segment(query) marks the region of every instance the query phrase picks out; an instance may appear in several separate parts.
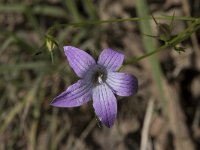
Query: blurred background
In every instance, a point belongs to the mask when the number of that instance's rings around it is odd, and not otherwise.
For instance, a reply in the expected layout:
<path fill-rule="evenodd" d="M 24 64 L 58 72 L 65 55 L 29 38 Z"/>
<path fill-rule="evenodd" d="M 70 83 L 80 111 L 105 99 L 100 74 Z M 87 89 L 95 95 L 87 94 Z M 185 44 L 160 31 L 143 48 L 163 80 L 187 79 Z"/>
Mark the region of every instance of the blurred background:
<path fill-rule="evenodd" d="M 137 17 L 170 15 L 171 17 L 175 11 L 175 16 L 185 16 L 200 17 L 200 0 L 194 0 L 0 0 L 0 150 L 82 150 L 188 150 L 200 150 L 200 51 L 199 46 L 200 32 L 196 32 L 193 36 L 180 44 L 186 50 L 180 54 L 170 48 L 164 50 L 158 54 L 135 63 L 125 64 L 121 70 L 135 75 L 139 82 L 139 89 L 137 95 L 130 97 L 118 97 L 118 115 L 114 126 L 110 129 L 102 126 L 95 116 L 91 101 L 83 106 L 75 108 L 55 108 L 49 105 L 53 98 L 59 94 L 78 79 L 68 64 L 63 51 L 63 45 L 72 45 L 82 49 L 96 57 L 103 49 L 108 47 L 123 51 L 125 55 L 125 61 L 131 60 L 159 47 L 164 43 L 157 39 L 145 36 L 144 34 L 159 35 L 158 27 L 152 19 L 141 21 L 130 21 L 114 23 L 94 24 L 82 26 L 60 26 L 51 35 L 60 47 L 55 47 L 52 52 L 54 61 L 52 64 L 51 52 L 45 47 L 45 36 L 51 26 L 62 23 L 67 24 L 77 22 L 89 22 L 93 20 L 104 20 Z M 191 23 L 174 19 L 173 23 L 172 34 L 177 34 L 186 28 Z M 157 20 L 158 23 L 170 24 L 170 19 Z"/>

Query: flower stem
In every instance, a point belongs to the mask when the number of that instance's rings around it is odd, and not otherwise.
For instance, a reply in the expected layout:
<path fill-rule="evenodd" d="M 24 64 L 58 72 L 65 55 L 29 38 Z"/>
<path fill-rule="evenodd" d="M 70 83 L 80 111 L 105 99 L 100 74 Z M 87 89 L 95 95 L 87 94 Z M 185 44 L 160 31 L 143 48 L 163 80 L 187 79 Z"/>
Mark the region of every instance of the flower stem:
<path fill-rule="evenodd" d="M 127 22 L 125 21 L 138 21 L 152 19 L 152 17 L 145 17 L 141 18 L 135 17 L 133 18 L 127 18 L 117 19 L 101 20 L 94 20 L 78 22 L 72 23 L 60 24 L 56 24 L 52 26 L 48 29 L 47 34 L 51 34 L 57 29 L 69 26 L 75 27 L 79 27 L 91 25 L 98 25 L 108 23 Z M 193 21 L 197 19 L 197 18 L 192 17 L 180 16 L 174 16 L 174 20 L 180 20 L 189 21 Z M 160 19 L 171 20 L 172 18 L 172 16 L 158 16 L 160 17 L 155 17 L 155 19 L 162 20 Z"/>
<path fill-rule="evenodd" d="M 145 54 L 137 58 L 129 60 L 126 61 L 125 64 L 131 64 L 136 63 L 141 60 L 150 56 L 163 50 L 167 48 L 173 47 L 180 43 L 191 36 L 193 33 L 200 29 L 200 18 L 197 19 L 192 23 L 184 30 L 181 32 L 176 36 L 168 42 L 167 42 L 163 45 L 157 49 L 148 53 Z"/>
<path fill-rule="evenodd" d="M 163 50 L 169 46 L 167 45 L 168 44 L 164 45 L 155 50 L 145 54 L 139 57 L 134 59 L 128 60 L 125 62 L 125 65 L 132 64 L 139 62 L 141 60 L 150 56 Z"/>
<path fill-rule="evenodd" d="M 53 52 L 52 51 L 50 52 L 51 56 L 52 64 L 54 64 Z"/>

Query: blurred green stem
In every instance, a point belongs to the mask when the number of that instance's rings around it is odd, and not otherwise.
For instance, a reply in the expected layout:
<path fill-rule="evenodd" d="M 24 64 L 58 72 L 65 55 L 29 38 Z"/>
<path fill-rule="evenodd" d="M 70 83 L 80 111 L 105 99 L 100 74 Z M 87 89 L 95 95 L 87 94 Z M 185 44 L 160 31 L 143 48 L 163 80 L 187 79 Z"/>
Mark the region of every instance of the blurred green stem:
<path fill-rule="evenodd" d="M 98 25 L 106 23 L 115 23 L 119 22 L 134 21 L 139 21 L 152 19 L 152 17 L 142 17 L 140 18 L 137 17 L 133 18 L 129 18 L 117 19 L 101 20 L 94 20 L 78 22 L 62 24 L 56 24 L 50 27 L 48 30 L 47 34 L 50 33 L 54 32 L 56 29 L 63 28 L 69 26 L 78 27 L 90 25 Z M 180 16 L 174 16 L 174 20 L 179 20 L 190 21 L 194 21 L 199 18 L 190 17 Z M 163 19 L 164 20 L 171 20 L 173 16 L 162 16 L 158 17 L 155 17 L 155 19 L 159 20 Z"/>
<path fill-rule="evenodd" d="M 200 29 L 200 19 L 196 19 L 193 23 L 189 24 L 191 25 L 186 28 L 186 29 L 181 32 L 171 40 L 157 49 L 155 50 L 145 54 L 137 58 L 129 60 L 126 61 L 125 64 L 131 64 L 136 63 L 141 60 L 161 51 L 167 48 L 173 47 L 182 42 L 188 38 L 194 33 Z"/>
<path fill-rule="evenodd" d="M 50 52 L 51 56 L 52 64 L 54 64 L 53 52 L 52 51 Z"/>
<path fill-rule="evenodd" d="M 144 36 L 142 37 L 144 48 L 149 54 L 138 59 L 143 59 L 147 57 L 149 57 L 149 62 L 150 62 L 152 73 L 152 78 L 156 87 L 154 90 L 157 91 L 158 95 L 157 100 L 158 98 L 162 106 L 163 113 L 166 117 L 167 116 L 168 108 L 165 97 L 165 94 L 163 88 L 162 77 L 163 75 L 160 66 L 159 60 L 157 55 L 154 54 L 156 54 L 158 50 L 152 51 L 157 48 L 156 47 L 155 41 L 153 38 L 146 36 Z M 150 16 L 148 7 L 147 2 L 147 0 L 136 0 L 136 10 L 137 14 L 140 18 L 144 17 L 148 17 Z M 150 35 L 152 35 L 150 20 L 143 20 L 139 22 L 140 31 L 143 33 Z M 148 56 L 152 56 L 150 57 Z"/>

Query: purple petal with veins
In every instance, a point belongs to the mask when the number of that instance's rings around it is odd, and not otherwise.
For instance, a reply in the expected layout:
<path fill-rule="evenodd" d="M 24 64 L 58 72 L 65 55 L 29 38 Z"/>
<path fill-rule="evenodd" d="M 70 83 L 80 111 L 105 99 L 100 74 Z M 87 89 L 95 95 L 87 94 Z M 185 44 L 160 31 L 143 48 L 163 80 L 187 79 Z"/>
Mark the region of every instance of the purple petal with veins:
<path fill-rule="evenodd" d="M 87 53 L 82 50 L 79 49 L 71 46 L 65 46 L 64 48 L 65 54 L 68 60 L 70 65 L 73 69 L 74 71 L 77 75 L 78 76 L 82 78 L 84 77 L 84 76 L 90 68 L 92 65 L 96 64 L 95 60 Z"/>
<path fill-rule="evenodd" d="M 100 55 L 98 60 L 98 64 L 103 65 L 101 66 L 107 67 L 105 68 L 111 71 L 116 71 L 120 68 L 122 64 L 124 59 L 124 55 L 121 53 L 112 49 L 108 48 L 107 48 L 105 49 L 104 49 Z"/>
<path fill-rule="evenodd" d="M 117 112 L 117 102 L 115 97 L 113 93 L 109 87 L 104 83 L 97 86 L 93 89 L 93 106 L 95 110 L 95 112 L 99 118 L 100 121 L 108 127 L 112 127 L 114 122 L 116 118 Z"/>

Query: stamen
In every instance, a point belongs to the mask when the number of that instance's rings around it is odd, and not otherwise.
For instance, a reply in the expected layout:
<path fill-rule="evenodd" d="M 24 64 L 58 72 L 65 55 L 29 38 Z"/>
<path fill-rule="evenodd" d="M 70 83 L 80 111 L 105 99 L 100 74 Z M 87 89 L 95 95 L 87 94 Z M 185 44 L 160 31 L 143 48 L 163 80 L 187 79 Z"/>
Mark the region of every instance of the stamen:
<path fill-rule="evenodd" d="M 103 82 L 103 74 L 101 74 L 98 78 L 98 81 L 101 85 Z"/>
<path fill-rule="evenodd" d="M 94 85 L 95 84 L 102 84 L 106 79 L 106 75 L 107 77 L 105 69 L 99 66 L 97 66 L 94 71 L 93 78 Z"/>

